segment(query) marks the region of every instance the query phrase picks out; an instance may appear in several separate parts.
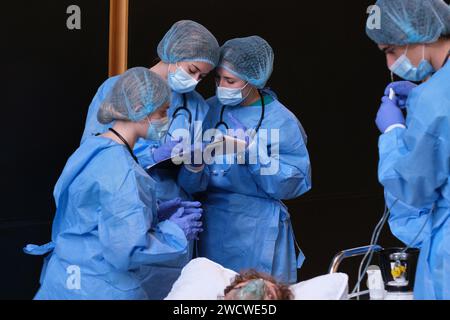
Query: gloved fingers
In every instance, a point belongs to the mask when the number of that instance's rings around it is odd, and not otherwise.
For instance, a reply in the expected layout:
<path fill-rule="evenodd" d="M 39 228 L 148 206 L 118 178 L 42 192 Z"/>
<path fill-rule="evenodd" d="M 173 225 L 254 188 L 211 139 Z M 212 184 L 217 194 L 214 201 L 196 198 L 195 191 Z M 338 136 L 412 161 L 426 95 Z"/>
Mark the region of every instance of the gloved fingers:
<path fill-rule="evenodd" d="M 199 232 L 200 228 L 198 228 L 186 227 L 184 230 L 185 234 L 188 239 L 189 241 L 189 239 L 193 240 L 193 237 Z"/>
<path fill-rule="evenodd" d="M 200 240 L 198 236 L 198 234 L 194 234 L 192 235 L 186 236 L 187 240 L 190 241 L 196 240 Z"/>
<path fill-rule="evenodd" d="M 179 207 L 181 208 L 178 208 L 176 212 L 172 215 L 172 217 L 176 217 L 179 218 L 183 216 L 184 212 L 184 208 L 183 207 Z"/>
<path fill-rule="evenodd" d="M 184 213 L 184 215 L 188 215 L 199 214 L 201 215 L 203 213 L 203 209 L 201 208 L 185 208 Z"/>
<path fill-rule="evenodd" d="M 174 198 L 174 199 L 162 202 L 158 205 L 159 210 L 166 210 L 171 208 L 175 209 L 177 207 L 181 206 L 182 201 L 181 198 Z"/>
<path fill-rule="evenodd" d="M 186 227 L 190 230 L 198 229 L 202 227 L 203 225 L 203 223 L 202 222 L 198 220 L 193 220 L 195 221 L 188 221 Z"/>
<path fill-rule="evenodd" d="M 201 218 L 200 220 L 201 215 L 192 214 L 190 215 L 185 215 L 181 217 L 178 217 L 179 220 L 184 221 L 182 222 L 188 226 L 193 226 L 195 225 L 199 222 L 201 222 Z"/>
<path fill-rule="evenodd" d="M 203 205 L 200 202 L 196 201 L 181 201 L 181 206 L 185 208 L 199 208 Z"/>
<path fill-rule="evenodd" d="M 390 100 L 398 107 L 404 108 L 403 107 L 405 106 L 407 98 L 407 96 L 403 96 L 395 95 L 393 99 L 391 99 L 387 96 L 383 96 Z"/>
<path fill-rule="evenodd" d="M 167 203 L 172 203 L 174 206 L 174 204 L 178 205 L 181 204 L 182 200 L 180 197 L 177 197 L 175 198 L 164 202 Z"/>
<path fill-rule="evenodd" d="M 398 82 L 393 82 L 388 85 L 385 90 L 384 94 L 388 97 L 390 93 L 390 89 L 393 89 L 396 95 L 403 96 L 408 96 L 411 90 L 418 86 L 417 85 L 409 81 L 396 81 Z"/>
<path fill-rule="evenodd" d="M 385 96 L 389 96 L 390 94 L 390 89 L 393 89 L 396 94 L 400 94 L 398 93 L 397 93 L 395 89 L 397 82 L 392 82 L 388 84 L 385 89 L 384 94 Z"/>
<path fill-rule="evenodd" d="M 403 109 L 406 107 L 406 104 L 408 97 L 404 96 L 395 96 L 394 99 L 391 100 L 389 97 L 385 96 L 385 97 L 393 102 L 398 108 Z"/>
<path fill-rule="evenodd" d="M 193 222 L 192 225 L 193 228 L 199 228 L 203 226 L 203 225 L 202 221 L 195 221 L 197 222 Z"/>
<path fill-rule="evenodd" d="M 383 105 L 386 106 L 390 106 L 397 107 L 396 101 L 397 101 L 396 99 L 392 100 L 388 97 L 387 96 L 383 96 L 382 101 Z"/>
<path fill-rule="evenodd" d="M 202 214 L 197 213 L 186 215 L 184 216 L 187 220 L 192 221 L 200 220 L 202 216 Z M 184 213 L 184 209 L 183 207 L 183 211 Z"/>

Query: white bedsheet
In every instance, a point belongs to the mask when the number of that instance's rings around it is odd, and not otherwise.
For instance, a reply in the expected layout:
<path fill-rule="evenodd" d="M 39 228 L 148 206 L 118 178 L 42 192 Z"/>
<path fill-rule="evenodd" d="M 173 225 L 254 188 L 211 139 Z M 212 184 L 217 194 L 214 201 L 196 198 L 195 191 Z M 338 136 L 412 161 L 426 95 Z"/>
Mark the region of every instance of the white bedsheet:
<path fill-rule="evenodd" d="M 171 291 L 165 300 L 217 300 L 219 296 L 222 296 L 225 288 L 232 282 L 237 273 L 209 260 L 205 258 L 197 258 L 188 263 L 182 271 L 180 276 L 173 286 Z M 310 280 L 301 282 L 291 286 L 292 291 L 296 300 L 346 300 L 348 297 L 348 275 L 341 273 L 335 273 L 314 278 Z"/>

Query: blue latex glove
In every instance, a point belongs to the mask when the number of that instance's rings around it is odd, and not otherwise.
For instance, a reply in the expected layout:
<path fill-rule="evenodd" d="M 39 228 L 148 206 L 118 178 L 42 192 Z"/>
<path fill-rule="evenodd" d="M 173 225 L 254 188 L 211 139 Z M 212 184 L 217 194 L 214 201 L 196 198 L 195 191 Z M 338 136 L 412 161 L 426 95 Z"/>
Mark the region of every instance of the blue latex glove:
<path fill-rule="evenodd" d="M 197 213 L 189 214 L 185 214 L 185 208 L 179 208 L 168 220 L 176 224 L 181 228 L 185 235 L 188 241 L 194 240 L 194 239 L 198 240 L 198 233 L 203 232 L 201 219 L 202 215 Z"/>
<path fill-rule="evenodd" d="M 250 140 L 250 138 L 248 134 L 247 133 L 247 129 L 238 119 L 233 116 L 231 112 L 228 112 L 227 115 L 228 117 L 231 121 L 233 125 L 233 129 L 237 130 L 235 137 L 246 141 L 246 147 L 248 147 Z"/>
<path fill-rule="evenodd" d="M 397 101 L 396 103 L 398 107 L 403 108 L 407 107 L 406 106 L 406 102 L 410 93 L 413 89 L 417 87 L 417 85 L 411 82 L 407 81 L 396 81 L 398 82 L 393 82 L 389 84 L 386 88 L 384 92 L 385 96 L 389 97 L 391 87 L 393 89 L 396 95 Z"/>
<path fill-rule="evenodd" d="M 385 96 L 382 99 L 382 103 L 378 111 L 376 119 L 376 125 L 383 134 L 389 126 L 396 124 L 405 124 L 405 120 L 404 116 L 402 112 L 399 108 L 396 103 L 396 99 L 392 100 Z"/>
<path fill-rule="evenodd" d="M 153 150 L 153 158 L 156 164 L 164 160 L 168 159 L 172 157 L 172 151 L 176 146 L 180 144 L 181 140 L 182 139 L 178 140 L 171 140 L 163 144 L 159 147 Z M 182 151 L 181 147 L 180 149 L 180 153 Z"/>
<path fill-rule="evenodd" d="M 158 210 L 157 212 L 159 221 L 163 221 L 169 219 L 181 206 L 182 208 L 182 202 L 181 198 L 177 198 L 163 202 L 158 203 Z"/>

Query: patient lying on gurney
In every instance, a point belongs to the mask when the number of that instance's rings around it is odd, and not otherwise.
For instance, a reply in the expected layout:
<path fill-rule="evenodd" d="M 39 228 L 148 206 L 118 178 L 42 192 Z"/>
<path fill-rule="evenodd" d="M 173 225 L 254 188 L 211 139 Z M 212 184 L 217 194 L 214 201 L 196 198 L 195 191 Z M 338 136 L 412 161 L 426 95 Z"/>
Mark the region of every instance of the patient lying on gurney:
<path fill-rule="evenodd" d="M 224 299 L 227 300 L 289 300 L 293 299 L 293 295 L 288 286 L 278 283 L 275 279 L 268 275 L 252 270 L 242 272 L 236 276 L 234 280 L 224 291 Z"/>
<path fill-rule="evenodd" d="M 275 300 L 345 300 L 348 296 L 348 276 L 341 273 L 332 274 L 321 276 L 289 286 L 278 283 L 270 277 L 256 271 L 251 271 L 239 273 L 229 269 L 225 268 L 214 262 L 204 258 L 197 258 L 189 262 L 183 269 L 180 276 L 173 286 L 171 291 L 165 300 L 225 300 L 241 299 L 254 300 L 258 299 Z"/>

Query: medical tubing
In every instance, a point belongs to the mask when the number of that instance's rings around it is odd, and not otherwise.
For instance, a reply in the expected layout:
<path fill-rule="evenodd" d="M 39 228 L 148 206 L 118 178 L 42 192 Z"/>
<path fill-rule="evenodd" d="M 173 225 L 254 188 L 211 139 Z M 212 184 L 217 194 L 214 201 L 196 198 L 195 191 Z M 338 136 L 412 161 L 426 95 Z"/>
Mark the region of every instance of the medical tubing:
<path fill-rule="evenodd" d="M 356 291 L 360 292 L 360 284 L 362 280 L 363 276 L 367 270 L 372 259 L 374 252 L 371 248 L 364 256 L 360 264 L 358 272 L 358 281 L 353 290 L 351 291 L 353 295 Z M 385 209 L 383 215 L 381 219 L 376 226 L 372 234 L 370 245 L 372 246 L 377 243 L 382 230 L 390 214 L 391 210 L 394 206 L 398 200 L 397 198 L 389 209 L 385 204 Z M 367 257 L 369 257 L 366 264 L 364 268 L 362 267 Z M 365 270 L 361 272 L 363 268 Z M 357 298 L 359 301 L 359 296 Z"/>
<path fill-rule="evenodd" d="M 352 294 L 353 294 L 357 291 L 359 294 L 360 288 L 360 284 L 362 280 L 362 276 L 365 272 L 366 271 L 371 260 L 373 256 L 373 249 L 371 248 L 372 249 L 368 250 L 361 261 L 358 271 L 358 281 L 353 290 L 352 289 Z M 375 227 L 371 238 L 370 245 L 373 246 L 378 240 L 378 238 L 390 212 L 390 209 L 389 211 L 386 205 L 382 217 Z M 366 265 L 364 268 L 364 272 L 361 272 L 363 266 L 366 259 L 369 255 L 371 255 L 370 256 Z M 359 301 L 359 296 L 357 298 Z"/>

